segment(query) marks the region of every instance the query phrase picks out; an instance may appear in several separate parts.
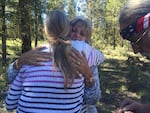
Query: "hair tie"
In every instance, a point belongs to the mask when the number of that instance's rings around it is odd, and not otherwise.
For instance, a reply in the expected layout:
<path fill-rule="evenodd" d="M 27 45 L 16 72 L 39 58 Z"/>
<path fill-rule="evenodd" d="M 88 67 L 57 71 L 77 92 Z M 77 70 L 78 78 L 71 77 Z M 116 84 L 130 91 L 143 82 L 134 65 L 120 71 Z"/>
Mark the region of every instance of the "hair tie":
<path fill-rule="evenodd" d="M 69 44 L 71 42 L 69 40 L 65 40 L 62 38 L 57 38 L 57 39 L 54 44 L 56 45 L 65 44 Z"/>

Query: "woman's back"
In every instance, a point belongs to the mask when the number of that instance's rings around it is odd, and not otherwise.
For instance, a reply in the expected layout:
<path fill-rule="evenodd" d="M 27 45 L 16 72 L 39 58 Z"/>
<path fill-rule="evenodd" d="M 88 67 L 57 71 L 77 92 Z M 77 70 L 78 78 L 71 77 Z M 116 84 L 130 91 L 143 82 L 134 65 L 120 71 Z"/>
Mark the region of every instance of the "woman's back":
<path fill-rule="evenodd" d="M 22 90 L 20 98 L 19 98 L 17 111 L 20 113 L 21 112 L 27 112 L 46 113 L 71 113 L 80 112 L 83 100 L 84 90 L 84 82 L 83 84 L 84 78 L 82 77 L 78 79 L 75 79 L 72 85 L 66 89 L 64 89 L 64 77 L 61 72 L 59 68 L 54 68 L 52 64 L 52 60 L 50 61 L 43 64 L 45 65 L 39 66 L 24 66 L 20 71 L 18 75 L 13 84 L 14 87 L 18 87 L 19 89 L 17 90 Z M 15 95 L 21 91 L 15 91 L 12 90 L 13 95 Z M 15 99 L 15 96 L 12 96 L 13 99 Z"/>

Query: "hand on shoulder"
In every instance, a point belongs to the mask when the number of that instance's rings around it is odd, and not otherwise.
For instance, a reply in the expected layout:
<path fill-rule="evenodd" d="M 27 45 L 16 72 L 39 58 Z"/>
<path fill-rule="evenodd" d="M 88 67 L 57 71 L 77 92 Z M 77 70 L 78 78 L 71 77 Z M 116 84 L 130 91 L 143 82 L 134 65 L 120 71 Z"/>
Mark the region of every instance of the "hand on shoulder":
<path fill-rule="evenodd" d="M 41 51 L 47 47 L 43 46 L 40 46 L 42 47 L 38 47 L 22 54 L 15 62 L 14 64 L 14 68 L 19 70 L 23 65 L 41 65 L 41 62 L 45 62 L 50 60 L 51 56 L 51 53 L 47 52 L 45 52 Z"/>

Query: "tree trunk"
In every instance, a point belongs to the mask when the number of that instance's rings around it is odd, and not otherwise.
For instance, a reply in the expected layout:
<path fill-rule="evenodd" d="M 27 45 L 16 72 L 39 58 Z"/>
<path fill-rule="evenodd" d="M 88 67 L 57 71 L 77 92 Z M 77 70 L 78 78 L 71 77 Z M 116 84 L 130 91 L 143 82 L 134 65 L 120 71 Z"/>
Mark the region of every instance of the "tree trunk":
<path fill-rule="evenodd" d="M 1 33 L 2 41 L 2 66 L 6 66 L 6 27 L 5 16 L 6 18 L 5 13 L 5 7 L 6 1 L 4 0 L 1 4 L 1 9 L 2 9 L 1 13 L 2 25 L 2 35 Z"/>
<path fill-rule="evenodd" d="M 30 20 L 29 11 L 30 11 L 28 7 L 29 3 L 28 5 L 29 0 L 19 0 L 20 15 L 20 30 L 22 42 L 22 53 L 23 53 L 31 49 L 31 35 L 30 24 Z"/>
<path fill-rule="evenodd" d="M 114 26 L 113 30 L 114 28 L 113 39 L 113 47 L 115 50 L 116 46 L 116 30 Z"/>
<path fill-rule="evenodd" d="M 34 2 L 35 14 L 35 27 L 34 25 L 35 29 L 34 27 L 35 31 L 34 33 L 35 39 L 35 48 L 37 46 L 38 42 L 38 14 L 37 9 L 38 11 L 36 1 Z"/>

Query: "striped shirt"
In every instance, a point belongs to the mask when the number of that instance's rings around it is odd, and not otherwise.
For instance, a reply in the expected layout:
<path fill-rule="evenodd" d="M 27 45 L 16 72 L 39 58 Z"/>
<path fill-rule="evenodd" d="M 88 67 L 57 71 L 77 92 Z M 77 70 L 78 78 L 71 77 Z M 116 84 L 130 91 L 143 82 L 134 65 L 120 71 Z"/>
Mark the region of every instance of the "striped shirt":
<path fill-rule="evenodd" d="M 83 113 L 83 106 L 84 86 L 84 78 L 82 75 L 80 79 L 75 79 L 72 85 L 66 89 L 64 89 L 64 77 L 61 72 L 59 68 L 54 68 L 52 65 L 52 60 L 48 61 L 50 62 L 44 62 L 42 66 L 32 66 L 24 65 L 20 70 L 15 79 L 11 85 L 10 89 L 6 98 L 6 107 L 8 111 L 13 111 L 15 108 L 18 113 L 70 113 Z M 91 65 L 97 64 L 101 63 L 100 56 L 101 58 L 101 53 L 84 42 L 78 41 L 72 41 L 72 46 L 81 52 L 82 51 L 84 51 L 88 60 L 90 66 Z M 84 112 L 86 113 L 86 111 L 84 108 Z M 87 49 L 90 51 L 85 51 Z M 48 49 L 45 51 L 49 51 Z"/>

